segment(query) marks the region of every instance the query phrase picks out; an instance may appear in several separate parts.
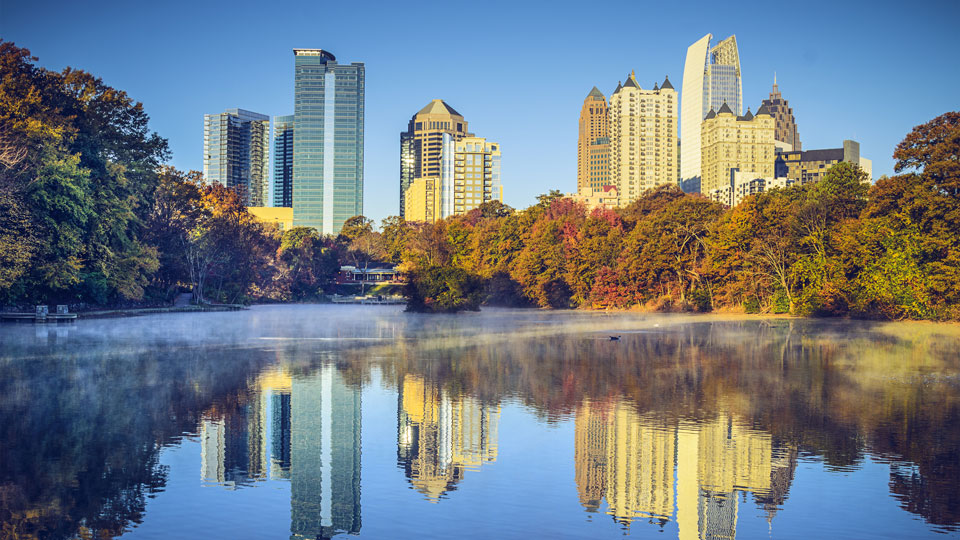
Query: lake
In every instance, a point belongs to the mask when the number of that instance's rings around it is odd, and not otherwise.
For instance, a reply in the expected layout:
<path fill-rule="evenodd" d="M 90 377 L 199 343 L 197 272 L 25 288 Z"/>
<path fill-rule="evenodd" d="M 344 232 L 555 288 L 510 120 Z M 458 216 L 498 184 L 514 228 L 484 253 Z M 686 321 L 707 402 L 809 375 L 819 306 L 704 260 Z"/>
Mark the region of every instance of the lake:
<path fill-rule="evenodd" d="M 710 539 L 757 538 L 940 538 L 960 535 L 960 327 L 954 325 L 799 319 L 491 309 L 452 316 L 406 314 L 397 306 L 285 305 L 222 313 L 168 314 L 121 319 L 81 320 L 72 325 L 0 325 L 0 538 L 328 538 L 339 535 L 372 538 L 646 538 Z"/>

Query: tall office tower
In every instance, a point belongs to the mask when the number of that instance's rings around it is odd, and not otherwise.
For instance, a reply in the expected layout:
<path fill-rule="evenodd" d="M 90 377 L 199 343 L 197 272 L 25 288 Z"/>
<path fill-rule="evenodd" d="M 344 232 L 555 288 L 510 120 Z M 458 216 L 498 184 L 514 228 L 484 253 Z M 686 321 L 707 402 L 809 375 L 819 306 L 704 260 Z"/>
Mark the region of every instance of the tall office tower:
<path fill-rule="evenodd" d="M 434 99 L 414 115 L 409 122 L 407 131 L 400 133 L 401 154 L 400 173 L 400 216 L 406 218 L 406 198 L 408 189 L 418 178 L 439 178 L 441 174 L 441 153 L 444 134 L 449 134 L 454 141 L 473 135 L 467 132 L 468 124 L 462 115 L 440 99 Z M 423 200 L 415 203 L 423 207 Z"/>
<path fill-rule="evenodd" d="M 464 214 L 486 202 L 495 201 L 503 201 L 503 186 L 500 182 L 500 143 L 489 141 L 483 137 L 466 137 L 456 142 L 451 135 L 444 133 L 440 175 L 440 217 L 458 216 Z"/>
<path fill-rule="evenodd" d="M 272 207 L 293 207 L 293 144 L 295 115 L 287 116 L 275 116 L 273 120 L 274 157 L 273 175 L 274 179 Z"/>
<path fill-rule="evenodd" d="M 655 83 L 653 90 L 642 90 L 632 72 L 623 84 L 618 86 L 610 99 L 609 110 L 610 156 L 610 172 L 611 182 L 618 190 L 619 206 L 623 207 L 640 197 L 643 192 L 662 184 L 676 184 L 677 93 L 667 78 L 659 88 Z"/>
<path fill-rule="evenodd" d="M 742 113 L 742 94 L 740 65 L 736 39 L 733 35 L 710 48 L 711 34 L 707 34 L 688 48 L 685 62 L 682 86 L 681 139 L 681 187 L 688 192 L 700 192 L 701 169 L 700 125 L 710 109 L 719 110 L 725 102 L 737 116 Z"/>
<path fill-rule="evenodd" d="M 204 177 L 207 184 L 218 183 L 236 192 L 245 206 L 265 206 L 269 196 L 268 172 L 270 121 L 268 116 L 246 110 L 234 108 L 219 114 L 204 114 Z"/>
<path fill-rule="evenodd" d="M 775 120 L 775 140 L 789 145 L 788 150 L 801 151 L 801 143 L 795 118 L 787 100 L 783 99 L 774 76 L 774 81 L 772 90 L 769 99 L 762 100 L 762 105 L 766 107 Z"/>
<path fill-rule="evenodd" d="M 293 218 L 295 226 L 315 227 L 321 234 L 338 234 L 346 219 L 363 213 L 364 109 L 365 68 L 363 63 L 338 64 L 333 54 L 319 49 L 294 49 L 295 61 L 295 99 L 293 161 Z"/>
<path fill-rule="evenodd" d="M 774 120 L 763 104 L 754 116 L 748 109 L 747 114 L 740 116 L 735 115 L 727 104 L 723 104 L 717 112 L 711 109 L 702 124 L 701 131 L 702 181 L 701 192 L 706 195 L 711 195 L 713 190 L 730 187 L 732 171 L 754 178 L 774 179 L 776 157 L 774 135 Z"/>
<path fill-rule="evenodd" d="M 594 190 L 601 190 L 604 186 L 609 184 L 609 151 L 608 110 L 606 97 L 594 86 L 582 104 L 579 121 L 577 193 L 582 193 L 587 188 Z"/>
<path fill-rule="evenodd" d="M 292 380 L 290 412 L 291 444 L 290 454 L 291 538 L 298 539 L 330 538 L 339 533 L 359 533 L 361 526 L 360 488 L 361 472 L 361 397 L 359 389 L 349 386 L 333 364 L 326 364 L 313 375 Z"/>

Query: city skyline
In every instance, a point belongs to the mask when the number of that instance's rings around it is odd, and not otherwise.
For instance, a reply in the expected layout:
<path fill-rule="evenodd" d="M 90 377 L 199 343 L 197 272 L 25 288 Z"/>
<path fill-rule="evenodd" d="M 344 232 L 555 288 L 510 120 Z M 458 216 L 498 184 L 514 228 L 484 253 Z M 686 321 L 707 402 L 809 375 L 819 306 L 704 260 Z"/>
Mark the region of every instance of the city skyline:
<path fill-rule="evenodd" d="M 823 29 L 823 37 L 799 43 L 789 53 L 779 46 L 782 29 L 743 24 L 743 13 L 718 14 L 675 33 L 655 29 L 644 35 L 624 31 L 628 17 L 595 31 L 573 49 L 565 46 L 564 31 L 579 26 L 574 5 L 560 4 L 543 22 L 533 8 L 508 5 L 494 24 L 467 21 L 468 30 L 490 43 L 485 55 L 495 59 L 503 77 L 476 79 L 452 77 L 440 65 L 456 66 L 463 52 L 442 51 L 428 63 L 416 60 L 435 48 L 419 43 L 408 56 L 399 54 L 394 44 L 408 24 L 419 17 L 433 22 L 448 14 L 389 5 L 365 21 L 359 31 L 337 22 L 351 12 L 343 6 L 330 7 L 330 16 L 319 19 L 304 5 L 304 17 L 270 26 L 265 37 L 252 44 L 240 43 L 215 66 L 190 59 L 185 52 L 211 37 L 198 30 L 208 8 L 191 6 L 200 12 L 188 22 L 148 6 L 138 6 L 129 16 L 154 21 L 147 30 L 104 26 L 96 11 L 66 5 L 43 26 L 25 24 L 44 6 L 7 4 L 0 28 L 5 39 L 30 49 L 50 70 L 71 66 L 103 76 L 105 82 L 127 90 L 151 114 L 151 128 L 170 140 L 174 167 L 200 170 L 202 166 L 199 115 L 236 106 L 272 116 L 290 114 L 293 90 L 288 50 L 305 45 L 333 51 L 342 58 L 365 62 L 369 71 L 366 124 L 365 215 L 377 220 L 397 213 L 396 133 L 423 103 L 438 96 L 470 114 L 472 131 L 491 134 L 506 147 L 505 161 L 506 203 L 519 209 L 534 203 L 536 195 L 551 190 L 576 191 L 577 110 L 594 84 L 607 95 L 615 81 L 634 65 L 643 86 L 682 71 L 685 49 L 708 31 L 719 37 L 736 34 L 743 73 L 743 101 L 753 105 L 768 96 L 774 73 L 802 128 L 804 148 L 831 148 L 844 139 L 860 140 L 864 153 L 874 160 L 874 178 L 893 172 L 891 153 L 904 132 L 954 106 L 950 95 L 960 75 L 942 67 L 949 46 L 948 13 L 936 14 L 924 5 L 910 11 L 893 6 L 876 6 L 868 12 L 856 5 L 833 7 L 833 20 L 822 20 L 817 6 L 798 14 L 793 24 Z M 899 100 L 905 76 L 897 71 L 900 64 L 923 73 L 922 100 Z M 877 38 L 868 31 L 889 20 L 927 30 L 918 36 Z M 227 87 L 214 83 L 227 72 L 251 65 L 264 71 L 258 81 Z M 151 45 L 173 25 L 187 37 L 170 50 Z M 255 8 L 250 3 L 225 16 L 229 19 L 249 17 Z M 680 8 L 667 8 L 660 17 L 684 20 Z M 762 13 L 760 3 L 743 8 L 745 13 Z M 576 73 L 558 77 L 572 62 L 577 65 Z M 552 91 L 536 94 L 545 81 L 551 81 Z M 842 53 L 851 63 L 832 62 L 831 58 Z M 556 148 L 567 148 L 565 156 L 553 156 Z M 537 99 L 516 99 L 516 95 L 537 95 Z"/>

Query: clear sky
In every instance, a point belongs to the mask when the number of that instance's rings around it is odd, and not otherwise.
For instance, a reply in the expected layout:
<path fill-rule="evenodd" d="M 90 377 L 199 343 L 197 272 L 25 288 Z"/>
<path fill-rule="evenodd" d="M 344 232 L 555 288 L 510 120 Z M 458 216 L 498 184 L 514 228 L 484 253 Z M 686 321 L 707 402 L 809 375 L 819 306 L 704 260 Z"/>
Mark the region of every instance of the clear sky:
<path fill-rule="evenodd" d="M 741 59 L 744 103 L 754 110 L 769 95 L 775 71 L 781 91 L 794 110 L 804 149 L 837 148 L 846 137 L 861 141 L 861 155 L 873 159 L 874 177 L 892 173 L 892 149 L 912 127 L 960 106 L 960 3 L 955 0 L 925 1 L 737 2 L 617 1 L 597 2 L 450 1 L 432 3 L 411 1 L 191 2 L 0 0 L 0 37 L 32 51 L 43 67 L 58 70 L 68 65 L 86 70 L 143 102 L 156 132 L 170 140 L 173 166 L 202 170 L 202 115 L 239 107 L 273 116 L 293 113 L 293 47 L 331 50 L 341 63 L 366 63 L 365 214 L 377 220 L 399 213 L 399 135 L 412 115 L 434 98 L 442 98 L 466 117 L 473 132 L 503 144 L 502 173 L 506 203 L 523 209 L 549 189 L 575 192 L 577 124 L 581 103 L 594 84 L 608 96 L 632 69 L 645 89 L 667 76 L 679 91 L 686 47 L 708 32 L 717 40 L 736 33 Z"/>

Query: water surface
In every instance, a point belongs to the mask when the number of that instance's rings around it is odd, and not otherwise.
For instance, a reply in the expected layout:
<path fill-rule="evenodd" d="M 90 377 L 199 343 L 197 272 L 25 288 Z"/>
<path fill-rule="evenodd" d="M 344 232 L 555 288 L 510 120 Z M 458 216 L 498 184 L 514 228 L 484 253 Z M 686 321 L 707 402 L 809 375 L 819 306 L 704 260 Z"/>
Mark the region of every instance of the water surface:
<path fill-rule="evenodd" d="M 377 538 L 758 538 L 911 538 L 957 536 L 960 525 L 960 331 L 949 325 L 495 310 L 451 316 L 410 315 L 390 306 L 265 306 L 242 312 L 161 315 L 54 326 L 0 325 L 0 538 L 327 538 L 341 534 Z"/>

